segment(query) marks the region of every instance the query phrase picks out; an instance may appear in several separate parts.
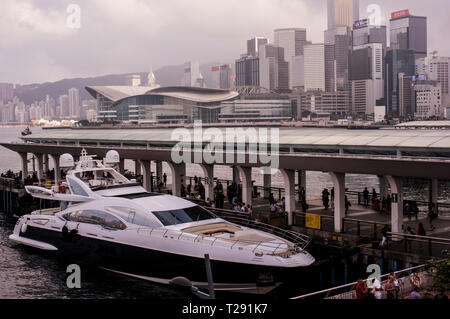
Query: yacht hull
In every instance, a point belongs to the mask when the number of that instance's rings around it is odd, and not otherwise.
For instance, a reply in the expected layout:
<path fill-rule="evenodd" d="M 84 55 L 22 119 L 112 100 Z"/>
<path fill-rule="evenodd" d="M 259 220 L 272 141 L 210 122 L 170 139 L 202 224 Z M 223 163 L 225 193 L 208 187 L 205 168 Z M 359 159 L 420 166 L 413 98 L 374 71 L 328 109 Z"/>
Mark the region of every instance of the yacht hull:
<path fill-rule="evenodd" d="M 77 235 L 67 237 L 60 231 L 52 230 L 29 226 L 25 233 L 20 232 L 20 236 L 14 235 L 16 240 L 11 239 L 19 243 L 27 245 L 27 242 L 40 242 L 42 246 L 48 245 L 57 249 L 54 253 L 64 257 L 65 261 L 85 265 L 93 265 L 125 275 L 143 279 L 150 278 L 148 281 L 158 282 L 154 278 L 161 279 L 166 283 L 176 277 L 185 277 L 193 282 L 206 283 L 206 269 L 204 259 L 186 255 L 176 254 L 99 239 Z M 243 284 L 255 286 L 275 286 L 280 283 L 286 282 L 301 271 L 304 267 L 291 268 L 273 267 L 263 265 L 247 264 L 224 261 L 211 260 L 212 269 L 214 282 L 225 285 L 234 284 L 238 285 Z"/>

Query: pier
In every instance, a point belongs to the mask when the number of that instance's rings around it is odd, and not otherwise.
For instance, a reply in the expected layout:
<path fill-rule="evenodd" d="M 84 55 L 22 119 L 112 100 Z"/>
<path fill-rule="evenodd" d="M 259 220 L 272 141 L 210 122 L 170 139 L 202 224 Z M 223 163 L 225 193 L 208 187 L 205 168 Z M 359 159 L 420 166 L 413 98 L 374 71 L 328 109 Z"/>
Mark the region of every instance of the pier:
<path fill-rule="evenodd" d="M 405 234 L 407 226 L 415 230 L 419 221 L 427 225 L 427 217 L 430 210 L 443 213 L 450 209 L 449 203 L 438 203 L 439 180 L 450 180 L 450 130 L 423 131 L 401 130 L 296 129 L 280 129 L 279 169 L 283 177 L 284 188 L 272 188 L 271 175 L 264 175 L 264 186 L 255 186 L 252 180 L 252 168 L 264 168 L 266 163 L 251 160 L 251 153 L 255 148 L 247 137 L 244 155 L 241 151 L 218 150 L 236 162 L 239 155 L 245 160 L 233 166 L 233 174 L 224 184 L 234 181 L 241 187 L 241 201 L 254 207 L 254 219 L 310 235 L 316 244 L 360 254 L 366 261 L 388 264 L 390 269 L 411 264 L 420 264 L 429 257 L 439 257 L 440 250 L 449 247 L 450 229 L 450 220 L 438 218 L 435 223 L 436 229 L 426 237 L 417 238 Z M 102 158 L 111 148 L 119 152 L 121 158 L 120 171 L 124 172 L 125 159 L 136 162 L 136 173 L 140 173 L 144 187 L 149 191 L 155 191 L 155 180 L 162 180 L 162 163 L 166 162 L 169 166 L 171 179 L 163 190 L 181 196 L 181 186 L 189 184 L 193 178 L 186 175 L 186 165 L 173 163 L 172 151 L 177 142 L 171 139 L 171 130 L 158 129 L 122 130 L 69 130 L 50 130 L 24 137 L 20 143 L 2 143 L 1 145 L 19 154 L 22 160 L 23 180 L 28 174 L 28 160 L 31 153 L 36 160 L 36 174 L 42 185 L 51 160 L 54 168 L 53 184 L 58 184 L 61 179 L 59 157 L 66 152 L 77 158 L 83 149 Z M 324 209 L 320 201 L 308 201 L 309 207 L 305 212 L 299 200 L 299 193 L 302 188 L 306 188 L 305 171 L 328 172 L 334 186 L 334 198 L 328 210 Z M 388 212 L 375 209 L 372 198 L 368 198 L 370 205 L 365 205 L 361 191 L 346 189 L 345 174 L 376 175 L 380 181 L 379 199 L 389 196 L 391 200 Z M 418 178 L 430 180 L 429 201 L 416 201 L 420 212 L 412 217 L 405 209 L 408 195 L 404 193 L 403 182 L 405 178 Z M 203 151 L 208 143 L 197 145 L 192 141 L 193 150 L 189 155 L 190 160 L 202 168 L 205 191 L 204 198 L 215 198 L 214 188 L 217 181 L 213 174 L 215 164 L 195 161 L 196 156 Z M 285 198 L 284 210 L 276 215 L 267 214 L 268 207 L 267 198 L 271 192 L 279 199 Z M 388 227 L 387 246 L 379 248 L 383 227 Z M 352 205 L 346 216 L 345 197 L 351 201 Z M 235 214 L 229 204 L 222 213 Z M 156 164 L 156 171 L 152 171 L 151 162 Z M 268 215 L 270 221 L 263 219 L 264 214 Z"/>

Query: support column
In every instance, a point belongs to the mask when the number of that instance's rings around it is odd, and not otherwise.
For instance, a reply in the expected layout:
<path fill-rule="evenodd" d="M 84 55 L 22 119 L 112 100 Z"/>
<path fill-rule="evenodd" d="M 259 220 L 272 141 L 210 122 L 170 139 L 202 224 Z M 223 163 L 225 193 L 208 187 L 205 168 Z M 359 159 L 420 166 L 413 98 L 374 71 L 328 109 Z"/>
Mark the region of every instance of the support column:
<path fill-rule="evenodd" d="M 37 175 L 39 180 L 39 184 L 42 182 L 40 181 L 44 179 L 43 164 L 43 154 L 35 154 L 35 156 L 37 160 L 38 165 L 37 170 Z"/>
<path fill-rule="evenodd" d="M 176 164 L 169 162 L 168 163 L 168 164 L 171 170 L 172 180 L 172 195 L 180 197 L 181 195 L 181 184 L 186 185 L 186 166 L 184 163 L 180 164 Z"/>
<path fill-rule="evenodd" d="M 265 199 L 269 198 L 271 191 L 272 179 L 272 175 L 267 172 L 265 172 L 263 176 L 264 182 L 264 189 L 263 196 Z"/>
<path fill-rule="evenodd" d="M 155 162 L 156 166 L 156 179 L 162 181 L 163 179 L 163 170 L 162 161 L 157 161 Z"/>
<path fill-rule="evenodd" d="M 392 233 L 403 233 L 403 178 L 399 177 L 390 176 L 386 176 L 391 188 L 392 205 L 391 220 Z"/>
<path fill-rule="evenodd" d="M 239 172 L 241 177 L 242 177 L 242 201 L 247 205 L 252 205 L 252 189 L 253 191 L 252 184 L 252 176 L 251 171 L 252 173 L 251 167 L 247 167 L 237 166 L 238 172 Z"/>
<path fill-rule="evenodd" d="M 335 194 L 334 199 L 334 226 L 335 232 L 341 233 L 343 230 L 343 220 L 345 217 L 345 173 L 339 173 L 329 172 L 334 185 L 334 190 Z"/>
<path fill-rule="evenodd" d="M 205 178 L 205 197 L 206 201 L 209 198 L 214 201 L 214 165 L 206 165 L 200 164 L 201 169 L 202 168 Z"/>
<path fill-rule="evenodd" d="M 297 180 L 298 186 L 298 190 L 300 193 L 300 191 L 302 188 L 302 186 L 305 190 L 306 192 L 306 171 L 304 170 L 300 170 L 297 172 L 298 176 L 297 174 L 298 182 Z"/>
<path fill-rule="evenodd" d="M 135 175 L 140 175 L 142 174 L 142 170 L 140 162 L 137 159 L 135 162 Z"/>
<path fill-rule="evenodd" d="M 383 176 L 377 176 L 379 177 L 380 191 L 380 196 L 381 200 L 385 197 L 387 197 L 388 191 L 388 187 L 386 178 Z"/>
<path fill-rule="evenodd" d="M 47 172 L 49 171 L 49 156 L 48 154 L 44 154 L 43 157 L 43 166 L 44 176 L 48 177 L 47 176 Z"/>
<path fill-rule="evenodd" d="M 19 153 L 20 156 L 22 161 L 22 182 L 24 182 L 28 175 L 28 153 Z"/>
<path fill-rule="evenodd" d="M 294 224 L 294 213 L 296 209 L 295 202 L 295 170 L 292 170 L 280 169 L 280 171 L 283 177 L 285 186 L 285 201 L 286 211 L 288 215 L 288 225 L 291 226 Z"/>
<path fill-rule="evenodd" d="M 238 169 L 237 166 L 233 166 L 232 168 L 233 172 L 232 175 L 233 173 L 233 182 L 235 182 L 239 185 L 241 181 L 240 174 Z"/>
<path fill-rule="evenodd" d="M 60 162 L 60 155 L 54 155 L 52 154 L 51 156 L 53 161 L 54 167 L 54 179 L 55 185 L 59 185 L 59 183 L 61 180 L 61 172 L 60 165 L 59 160 Z"/>
<path fill-rule="evenodd" d="M 432 180 L 431 178 L 430 191 L 430 201 L 434 206 L 434 213 L 437 214 L 438 214 L 438 202 L 439 184 L 439 180 L 435 178 L 433 178 Z"/>
<path fill-rule="evenodd" d="M 123 175 L 125 172 L 125 159 L 121 158 L 119 164 L 119 173 Z"/>
<path fill-rule="evenodd" d="M 153 191 L 152 182 L 151 165 L 151 161 L 145 160 L 141 160 L 143 161 L 139 161 L 140 165 L 142 169 L 143 179 L 143 186 L 148 192 L 152 192 Z"/>

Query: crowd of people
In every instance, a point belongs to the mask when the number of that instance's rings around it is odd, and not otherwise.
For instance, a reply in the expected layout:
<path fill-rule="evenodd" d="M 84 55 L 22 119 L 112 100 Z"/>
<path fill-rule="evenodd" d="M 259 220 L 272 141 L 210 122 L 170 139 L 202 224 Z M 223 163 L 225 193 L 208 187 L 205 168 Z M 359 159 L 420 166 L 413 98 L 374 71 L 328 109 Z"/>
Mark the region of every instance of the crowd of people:
<path fill-rule="evenodd" d="M 15 173 L 11 170 L 9 170 L 4 173 L 0 173 L 0 178 L 15 180 L 13 181 L 18 185 L 22 185 L 22 178 L 23 180 L 22 171 L 18 172 L 20 173 Z M 23 182 L 24 186 L 31 185 L 33 185 L 40 182 L 39 178 L 36 172 L 33 172 L 33 173 L 25 177 L 24 181 Z M 53 180 L 54 178 L 54 173 L 55 175 L 54 169 L 45 172 L 45 178 L 48 179 Z"/>
<path fill-rule="evenodd" d="M 274 195 L 275 194 L 271 193 L 268 198 L 269 204 L 270 213 L 273 214 L 280 213 L 284 213 L 286 210 L 286 206 L 285 197 L 282 198 L 278 201 L 275 200 Z"/>
<path fill-rule="evenodd" d="M 375 278 L 372 283 L 368 286 L 368 280 L 359 279 L 355 289 L 356 295 L 356 299 L 360 300 L 369 299 L 383 299 L 383 291 L 386 291 L 386 298 L 391 300 L 395 299 L 399 299 L 403 297 L 401 293 L 401 286 L 403 286 L 403 281 L 396 276 L 395 273 L 391 273 L 386 281 L 381 282 L 379 278 Z M 421 293 L 423 290 L 423 281 L 421 276 L 414 270 L 409 277 L 409 281 L 411 282 L 412 290 L 407 299 L 424 299 Z M 448 297 L 445 293 L 445 291 L 441 291 L 433 297 L 438 300 L 448 300 Z"/>

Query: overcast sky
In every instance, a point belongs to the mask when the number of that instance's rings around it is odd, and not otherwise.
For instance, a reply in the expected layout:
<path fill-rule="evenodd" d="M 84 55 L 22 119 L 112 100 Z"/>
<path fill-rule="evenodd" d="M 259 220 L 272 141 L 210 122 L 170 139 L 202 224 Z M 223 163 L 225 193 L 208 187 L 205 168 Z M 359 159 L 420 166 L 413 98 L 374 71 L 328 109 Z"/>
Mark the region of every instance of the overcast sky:
<path fill-rule="evenodd" d="M 167 65 L 178 65 L 190 60 L 197 60 L 202 63 L 217 62 L 232 62 L 246 51 L 246 40 L 255 36 L 264 36 L 273 40 L 273 29 L 287 27 L 307 27 L 309 41 L 323 42 L 323 32 L 327 26 L 326 0 L 95 0 L 0 0 L 0 82 L 25 84 L 59 80 L 65 78 L 94 76 L 117 73 L 141 72 Z M 450 0 L 361 0 L 361 18 L 367 17 L 366 8 L 371 3 L 380 5 L 386 21 L 390 12 L 408 8 L 413 15 L 424 15 L 428 17 L 428 51 L 437 50 L 443 55 L 450 55 L 450 20 L 448 16 L 450 9 Z M 68 4 L 78 4 L 81 9 L 81 29 L 71 29 L 66 26 Z"/>

